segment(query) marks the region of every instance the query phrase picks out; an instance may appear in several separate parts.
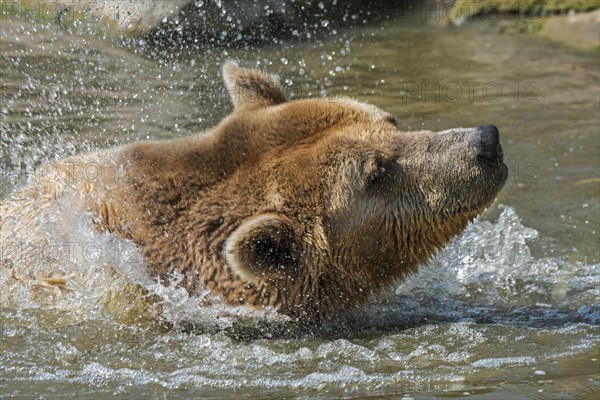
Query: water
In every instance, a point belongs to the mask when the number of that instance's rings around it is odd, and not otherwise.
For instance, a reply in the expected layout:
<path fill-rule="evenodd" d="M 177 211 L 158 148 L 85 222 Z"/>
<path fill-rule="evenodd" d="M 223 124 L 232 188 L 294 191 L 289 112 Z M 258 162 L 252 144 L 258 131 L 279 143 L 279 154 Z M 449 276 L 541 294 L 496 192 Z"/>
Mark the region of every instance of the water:
<path fill-rule="evenodd" d="M 8 270 L 0 273 L 0 396 L 93 398 L 117 395 L 140 397 L 282 398 L 295 396 L 327 398 L 378 396 L 385 398 L 428 398 L 474 396 L 481 398 L 594 398 L 600 389 L 598 339 L 600 319 L 599 178 L 600 171 L 599 64 L 597 55 L 580 53 L 537 38 L 500 34 L 491 25 L 475 24 L 458 29 L 394 19 L 381 24 L 329 35 L 318 40 L 244 49 L 191 49 L 163 50 L 117 46 L 85 34 L 64 34 L 56 26 L 3 22 L 0 29 L 2 102 L 0 106 L 0 159 L 4 174 L 0 192 L 6 195 L 26 179 L 40 163 L 77 152 L 145 139 L 187 135 L 211 126 L 230 111 L 229 100 L 217 75 L 223 60 L 230 58 L 280 74 L 290 96 L 349 95 L 395 113 L 404 129 L 437 129 L 493 123 L 499 127 L 511 175 L 496 203 L 460 237 L 390 295 L 373 304 L 351 311 L 311 333 L 287 332 L 283 317 L 224 307 L 221 303 L 203 309 L 181 289 L 161 286 L 144 274 L 143 262 L 136 256 L 115 259 L 116 252 L 132 250 L 128 242 L 88 231 L 84 215 L 64 235 L 81 242 L 91 241 L 99 246 L 95 259 L 80 259 L 76 266 L 88 272 L 86 290 L 40 305 L 33 294 L 11 280 Z M 108 262 L 119 270 L 116 276 L 101 267 Z"/>

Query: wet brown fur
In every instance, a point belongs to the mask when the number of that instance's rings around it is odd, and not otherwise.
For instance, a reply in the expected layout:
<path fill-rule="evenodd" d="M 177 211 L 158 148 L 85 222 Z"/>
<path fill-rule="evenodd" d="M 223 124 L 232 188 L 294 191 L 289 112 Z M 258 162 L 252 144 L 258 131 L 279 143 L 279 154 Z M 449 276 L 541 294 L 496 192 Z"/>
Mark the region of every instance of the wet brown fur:
<path fill-rule="evenodd" d="M 275 77 L 228 62 L 224 67 L 225 82 L 235 106 L 234 111 L 209 132 L 174 140 L 138 142 L 115 149 L 79 156 L 55 164 L 54 168 L 62 171 L 62 180 L 37 179 L 2 205 L 1 233 L 30 231 L 27 236 L 35 236 L 41 222 L 35 218 L 67 193 L 77 193 L 82 209 L 94 213 L 96 228 L 132 240 L 143 253 L 149 272 L 168 281 L 174 271 L 184 274 L 181 284 L 192 296 L 207 288 L 232 305 L 270 306 L 302 322 L 318 322 L 347 308 L 358 305 L 399 282 L 460 231 L 495 198 L 504 181 L 503 171 L 483 171 L 476 164 L 469 132 L 457 131 L 442 135 L 431 132 L 400 132 L 391 116 L 378 108 L 344 98 L 287 100 Z M 69 171 L 93 162 L 100 172 L 94 179 L 82 179 Z M 49 279 L 57 274 L 45 270 L 39 277 Z"/>

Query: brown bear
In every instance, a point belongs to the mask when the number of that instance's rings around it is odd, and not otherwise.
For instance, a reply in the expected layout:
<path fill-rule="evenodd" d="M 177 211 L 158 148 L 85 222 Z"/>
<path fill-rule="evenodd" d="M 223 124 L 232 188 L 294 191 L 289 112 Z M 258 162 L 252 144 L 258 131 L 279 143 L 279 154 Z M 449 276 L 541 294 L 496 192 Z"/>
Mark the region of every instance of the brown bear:
<path fill-rule="evenodd" d="M 167 281 L 176 271 L 185 277 L 179 284 L 192 295 L 207 289 L 231 305 L 246 305 L 257 308 L 271 307 L 301 323 L 315 324 L 347 308 L 365 303 L 375 295 L 398 284 L 464 228 L 492 202 L 508 177 L 497 129 L 492 125 L 436 131 L 402 132 L 394 116 L 376 107 L 345 98 L 287 99 L 276 77 L 229 62 L 222 67 L 225 83 L 234 104 L 233 112 L 207 133 L 163 141 L 145 141 L 69 158 L 46 167 L 46 171 L 1 205 L 0 231 L 2 243 L 42 239 L 45 224 L 65 222 L 49 216 L 59 204 L 63 215 L 91 212 L 95 229 L 133 241 L 142 254 L 149 274 Z M 69 289 L 69 273 L 62 265 L 40 261 L 19 266 L 33 278 Z M 2 263 L 19 264 L 14 251 L 4 250 Z"/>

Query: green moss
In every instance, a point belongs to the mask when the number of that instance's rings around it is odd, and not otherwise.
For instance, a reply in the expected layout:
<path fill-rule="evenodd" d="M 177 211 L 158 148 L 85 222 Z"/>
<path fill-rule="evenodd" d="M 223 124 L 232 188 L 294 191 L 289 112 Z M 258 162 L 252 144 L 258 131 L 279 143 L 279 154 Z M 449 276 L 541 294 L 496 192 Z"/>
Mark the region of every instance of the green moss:
<path fill-rule="evenodd" d="M 129 32 L 122 32 L 116 23 L 105 17 L 100 18 L 92 14 L 90 10 L 78 9 L 66 5 L 62 5 L 57 2 L 49 2 L 25 0 L 17 0 L 10 1 L 4 0 L 0 0 L 0 21 L 17 21 L 26 22 L 31 24 L 54 25 L 58 26 L 67 31 L 73 33 L 79 33 L 84 32 L 99 37 L 110 40 L 120 38 L 131 33 Z"/>
<path fill-rule="evenodd" d="M 513 22 L 510 28 L 506 30 L 513 33 L 532 33 L 539 32 L 542 28 L 545 20 L 542 18 L 532 20 L 518 20 Z"/>
<path fill-rule="evenodd" d="M 472 18 L 493 14 L 510 14 L 537 15 L 554 14 L 564 12 L 571 10 L 580 11 L 588 11 L 600 7 L 600 3 L 596 0 L 457 0 L 449 15 L 452 20 L 456 20 Z"/>

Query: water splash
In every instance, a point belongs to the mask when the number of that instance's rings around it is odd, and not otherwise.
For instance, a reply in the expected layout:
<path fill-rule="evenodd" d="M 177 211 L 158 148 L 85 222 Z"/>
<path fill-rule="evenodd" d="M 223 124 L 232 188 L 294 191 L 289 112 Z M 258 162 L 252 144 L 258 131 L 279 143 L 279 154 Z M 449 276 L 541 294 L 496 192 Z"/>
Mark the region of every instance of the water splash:
<path fill-rule="evenodd" d="M 365 330 L 398 330 L 428 322 L 471 320 L 505 322 L 509 320 L 525 324 L 548 323 L 562 323 L 579 320 L 597 323 L 599 293 L 600 265 L 573 265 L 555 258 L 534 258 L 527 244 L 539 237 L 536 230 L 523 226 L 514 208 L 500 206 L 503 211 L 496 222 L 476 221 L 417 273 L 399 286 L 393 295 L 356 310 L 352 310 L 324 327 L 321 332 L 361 332 Z M 70 319 L 101 319 L 109 315 L 121 322 L 134 323 L 150 320 L 188 331 L 214 333 L 222 331 L 245 336 L 255 334 L 272 335 L 285 329 L 288 319 L 272 310 L 255 311 L 242 307 L 229 307 L 207 290 L 198 296 L 191 297 L 178 284 L 183 276 L 175 276 L 167 286 L 148 276 L 141 256 L 132 243 L 109 234 L 91 231 L 91 214 L 75 218 L 64 215 L 68 210 L 62 209 L 61 225 L 54 224 L 46 233 L 49 246 L 65 249 L 65 242 L 73 252 L 57 258 L 69 279 L 71 292 L 57 297 L 43 306 L 69 312 Z M 3 303 L 22 308 L 40 307 L 39 297 L 31 293 L 28 283 L 15 284 L 8 269 L 4 269 L 0 275 L 0 285 L 7 288 L 0 299 Z"/>
<path fill-rule="evenodd" d="M 532 255 L 531 246 L 537 244 L 539 233 L 534 229 L 524 226 L 513 207 L 501 206 L 502 212 L 496 222 L 478 220 L 469 225 L 463 234 L 454 239 L 427 264 L 397 288 L 394 294 L 358 310 L 352 310 L 327 327 L 325 331 L 329 333 L 341 332 L 348 329 L 355 331 L 400 330 L 423 324 L 456 321 L 474 321 L 486 323 L 522 324 L 527 326 L 562 325 L 579 321 L 595 324 L 600 322 L 598 315 L 600 299 L 600 264 L 569 263 L 554 257 L 537 258 Z"/>
<path fill-rule="evenodd" d="M 553 257 L 536 258 L 531 253 L 530 247 L 538 238 L 538 232 L 534 229 L 523 226 L 515 210 L 511 207 L 499 206 L 503 210 L 496 223 L 485 221 L 478 221 L 470 225 L 463 234 L 452 242 L 415 276 L 409 278 L 405 284 L 398 288 L 397 295 L 408 295 L 412 293 L 434 292 L 454 301 L 460 301 L 472 306 L 512 309 L 533 306 L 544 308 L 572 308 L 590 304 L 596 304 L 600 299 L 597 283 L 600 276 L 600 265 L 572 264 Z"/>

